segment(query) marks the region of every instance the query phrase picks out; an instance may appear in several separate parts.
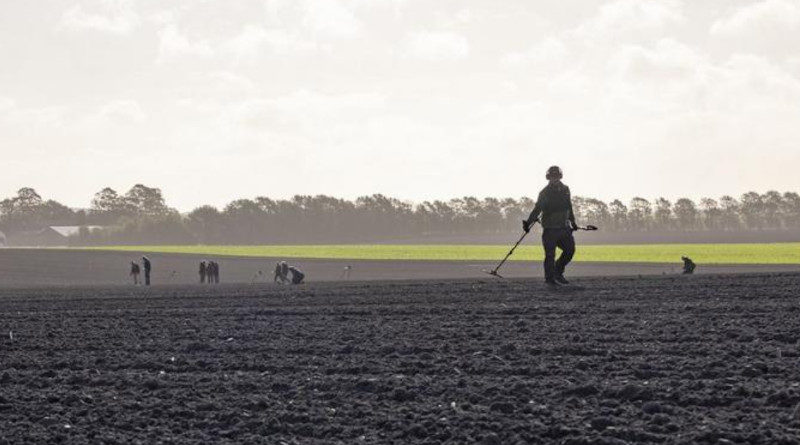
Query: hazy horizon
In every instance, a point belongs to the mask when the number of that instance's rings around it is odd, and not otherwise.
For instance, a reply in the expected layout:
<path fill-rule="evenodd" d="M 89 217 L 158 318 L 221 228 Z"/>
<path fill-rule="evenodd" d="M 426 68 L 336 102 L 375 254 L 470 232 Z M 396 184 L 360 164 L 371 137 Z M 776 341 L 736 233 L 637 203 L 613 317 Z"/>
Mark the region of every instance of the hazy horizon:
<path fill-rule="evenodd" d="M 603 199 L 713 197 L 756 191 L 800 191 L 800 3 L 788 0 L 741 1 L 610 1 L 572 0 L 546 3 L 506 2 L 393 0 L 279 0 L 222 2 L 105 0 L 32 2 L 13 0 L 0 5 L 0 152 L 4 166 L 0 180 L 0 196 L 11 196 L 23 185 L 72 207 L 88 207 L 93 194 L 107 186 L 124 193 L 137 182 L 162 189 L 168 204 L 184 212 L 205 203 L 220 207 L 234 199 L 260 195 L 284 199 L 296 194 L 324 194 L 348 199 L 376 193 L 415 202 L 433 199 L 534 196 L 544 184 L 544 170 L 553 163 L 561 166 L 574 195 Z"/>

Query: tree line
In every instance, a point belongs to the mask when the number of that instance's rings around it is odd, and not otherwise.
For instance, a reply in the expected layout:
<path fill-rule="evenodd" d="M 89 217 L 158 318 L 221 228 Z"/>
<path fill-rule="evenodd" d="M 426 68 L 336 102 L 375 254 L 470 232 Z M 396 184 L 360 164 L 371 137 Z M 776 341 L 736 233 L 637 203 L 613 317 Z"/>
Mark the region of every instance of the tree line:
<path fill-rule="evenodd" d="M 21 188 L 15 196 L 0 201 L 0 229 L 9 234 L 19 231 L 31 231 L 54 225 L 83 226 L 79 234 L 70 241 L 75 244 L 95 244 L 190 243 L 219 244 L 341 242 L 362 242 L 443 235 L 468 235 L 502 233 L 520 230 L 520 220 L 528 215 L 535 202 L 530 198 L 483 198 L 469 197 L 413 203 L 377 194 L 347 200 L 323 195 L 297 195 L 289 199 L 273 199 L 263 196 L 252 199 L 237 199 L 220 209 L 205 204 L 184 215 L 167 205 L 160 189 L 138 184 L 123 194 L 107 187 L 95 194 L 89 209 L 73 209 L 53 200 L 45 200 L 32 188 Z M 679 231 L 754 231 L 800 229 L 800 194 L 793 192 L 769 191 L 763 194 L 748 192 L 739 197 L 704 198 L 697 202 L 685 197 L 672 202 L 662 197 L 651 201 L 638 196 L 624 204 L 620 199 L 607 202 L 595 198 L 573 197 L 574 210 L 579 221 L 601 226 L 605 231 L 618 232 Z M 103 228 L 90 230 L 89 225 Z"/>

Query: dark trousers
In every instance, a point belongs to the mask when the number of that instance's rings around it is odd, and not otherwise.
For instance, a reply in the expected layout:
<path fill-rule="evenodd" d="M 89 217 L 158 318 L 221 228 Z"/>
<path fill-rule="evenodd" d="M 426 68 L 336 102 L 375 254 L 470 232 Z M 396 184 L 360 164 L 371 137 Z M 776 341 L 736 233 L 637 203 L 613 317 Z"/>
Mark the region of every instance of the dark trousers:
<path fill-rule="evenodd" d="M 568 228 L 544 228 L 542 235 L 542 242 L 545 254 L 544 263 L 545 278 L 549 280 L 563 274 L 566 267 L 573 258 L 575 251 L 575 243 L 572 230 Z M 555 258 L 557 247 L 563 250 L 557 261 Z"/>
<path fill-rule="evenodd" d="M 145 278 L 145 285 L 148 286 L 150 285 L 150 270 L 145 270 L 144 274 Z"/>

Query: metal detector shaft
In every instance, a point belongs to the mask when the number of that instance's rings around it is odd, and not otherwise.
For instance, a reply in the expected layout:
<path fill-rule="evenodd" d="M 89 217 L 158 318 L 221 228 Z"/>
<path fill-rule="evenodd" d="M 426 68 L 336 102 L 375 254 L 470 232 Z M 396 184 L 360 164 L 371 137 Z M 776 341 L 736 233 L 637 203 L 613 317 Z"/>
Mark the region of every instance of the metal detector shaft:
<path fill-rule="evenodd" d="M 528 233 L 529 232 L 523 232 L 522 236 L 519 239 L 503 259 L 496 267 L 496 268 L 489 273 L 492 275 L 497 275 L 497 272 L 511 255 L 512 255 L 514 251 L 523 240 Z"/>

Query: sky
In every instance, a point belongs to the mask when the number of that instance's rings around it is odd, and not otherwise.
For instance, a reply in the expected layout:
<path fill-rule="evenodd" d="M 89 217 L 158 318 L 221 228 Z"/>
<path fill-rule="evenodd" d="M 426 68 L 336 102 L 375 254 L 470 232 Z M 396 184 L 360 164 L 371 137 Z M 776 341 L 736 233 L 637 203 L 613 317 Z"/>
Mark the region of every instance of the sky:
<path fill-rule="evenodd" d="M 749 190 L 800 191 L 800 1 L 794 0 L 616 0 L 490 1 L 454 0 L 174 0 L 168 1 L 104 0 L 51 1 L 1 0 L 0 17 L 0 197 L 12 196 L 22 186 L 34 187 L 43 197 L 76 207 L 88 207 L 93 194 L 107 186 L 123 192 L 138 182 L 163 189 L 168 204 L 185 212 L 205 203 L 221 207 L 233 199 L 260 196 L 287 198 L 297 194 L 325 194 L 350 199 L 375 192 L 415 202 L 466 196 L 536 196 L 548 165 L 559 164 L 574 195 L 610 199 L 737 196 Z"/>

